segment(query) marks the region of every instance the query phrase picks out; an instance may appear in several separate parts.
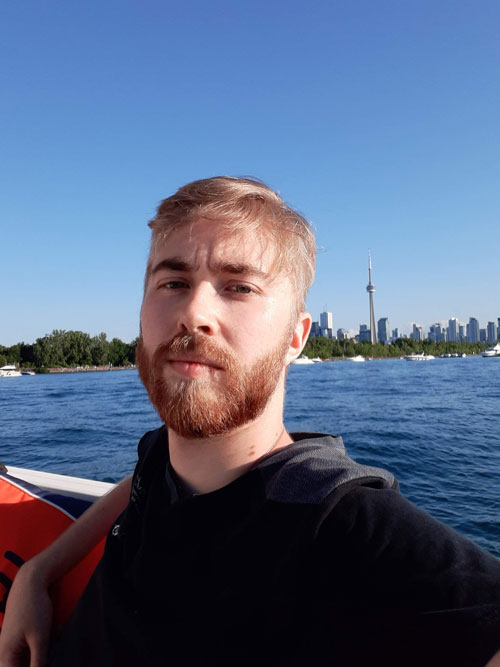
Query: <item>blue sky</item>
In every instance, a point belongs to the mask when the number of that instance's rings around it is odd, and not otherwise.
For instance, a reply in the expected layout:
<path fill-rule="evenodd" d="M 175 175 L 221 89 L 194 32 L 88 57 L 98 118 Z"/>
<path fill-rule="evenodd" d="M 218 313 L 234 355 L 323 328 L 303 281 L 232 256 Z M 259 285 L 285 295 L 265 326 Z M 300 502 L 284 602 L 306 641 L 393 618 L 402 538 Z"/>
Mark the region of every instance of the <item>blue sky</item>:
<path fill-rule="evenodd" d="M 464 321 L 475 315 L 482 325 L 500 316 L 500 127 L 500 3 L 496 0 L 399 0 L 235 2 L 98 1 L 34 2 L 3 3 L 0 10 L 2 66 L 0 119 L 1 149 L 0 221 L 2 312 L 0 319 L 0 345 L 32 341 L 55 328 L 107 333 L 129 341 L 137 335 L 143 270 L 148 249 L 148 223 L 158 202 L 189 180 L 220 174 L 255 176 L 265 180 L 315 223 L 320 247 L 317 280 L 307 303 L 315 320 L 326 305 L 334 314 L 334 327 L 355 328 L 368 320 L 367 252 L 373 252 L 376 318 L 387 316 L 392 327 L 408 331 L 413 320 L 425 326 L 455 316 Z"/>

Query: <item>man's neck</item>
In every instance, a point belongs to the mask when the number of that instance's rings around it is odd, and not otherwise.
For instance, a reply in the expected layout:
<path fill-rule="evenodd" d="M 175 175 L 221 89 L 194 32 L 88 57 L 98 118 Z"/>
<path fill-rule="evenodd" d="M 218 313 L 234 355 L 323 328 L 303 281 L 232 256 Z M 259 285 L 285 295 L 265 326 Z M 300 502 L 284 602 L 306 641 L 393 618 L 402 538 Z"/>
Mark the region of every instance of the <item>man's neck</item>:
<path fill-rule="evenodd" d="M 195 493 L 207 493 L 225 486 L 249 470 L 257 461 L 270 452 L 288 445 L 292 441 L 283 424 L 282 413 L 282 397 L 279 409 L 275 403 L 277 397 L 273 397 L 261 416 L 252 422 L 226 434 L 203 439 L 187 439 L 169 429 L 169 453 L 172 466 L 184 484 Z"/>

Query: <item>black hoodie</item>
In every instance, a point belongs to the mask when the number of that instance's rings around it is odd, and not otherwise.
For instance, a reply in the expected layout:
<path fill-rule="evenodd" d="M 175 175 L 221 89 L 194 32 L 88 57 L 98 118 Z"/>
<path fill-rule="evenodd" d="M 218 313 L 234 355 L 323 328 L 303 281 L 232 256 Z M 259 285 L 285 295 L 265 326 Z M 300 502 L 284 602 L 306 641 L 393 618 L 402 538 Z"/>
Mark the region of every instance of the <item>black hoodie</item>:
<path fill-rule="evenodd" d="M 111 529 L 102 560 L 54 650 L 51 666 L 149 666 L 252 665 L 256 667 L 299 665 L 444 665 L 482 667 L 500 645 L 500 561 L 412 505 L 399 494 L 394 477 L 387 471 L 357 464 L 347 456 L 341 438 L 319 434 L 292 434 L 294 443 L 262 458 L 248 472 L 219 490 L 201 495 L 186 494 L 169 463 L 166 428 L 147 433 L 139 444 L 139 460 L 134 475 L 130 504 Z"/>

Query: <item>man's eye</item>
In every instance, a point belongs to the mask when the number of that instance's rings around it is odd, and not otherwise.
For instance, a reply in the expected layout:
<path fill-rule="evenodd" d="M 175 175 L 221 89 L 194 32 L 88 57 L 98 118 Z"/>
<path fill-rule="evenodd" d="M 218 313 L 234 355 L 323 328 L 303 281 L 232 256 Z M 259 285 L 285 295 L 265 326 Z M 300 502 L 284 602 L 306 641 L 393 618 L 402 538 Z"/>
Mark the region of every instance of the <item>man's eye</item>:
<path fill-rule="evenodd" d="M 187 287 L 187 285 L 184 281 L 178 280 L 172 280 L 161 284 L 160 286 L 161 288 L 173 290 L 180 289 Z"/>
<path fill-rule="evenodd" d="M 241 294 L 249 294 L 253 292 L 252 288 L 248 285 L 244 284 L 235 284 L 237 285 L 233 285 L 231 289 L 236 293 Z"/>

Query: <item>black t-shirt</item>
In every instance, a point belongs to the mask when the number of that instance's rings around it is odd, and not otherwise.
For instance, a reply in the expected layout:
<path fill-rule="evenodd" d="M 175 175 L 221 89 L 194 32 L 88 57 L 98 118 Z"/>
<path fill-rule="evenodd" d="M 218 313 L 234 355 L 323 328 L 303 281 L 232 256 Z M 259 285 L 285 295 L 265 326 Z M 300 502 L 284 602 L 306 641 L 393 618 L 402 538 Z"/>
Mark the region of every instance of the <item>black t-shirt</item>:
<path fill-rule="evenodd" d="M 248 665 L 269 666 L 322 665 L 406 665 L 482 667 L 500 645 L 500 561 L 417 508 L 400 495 L 394 478 L 384 470 L 358 465 L 347 457 L 340 438 L 309 434 L 293 436 L 297 442 L 264 458 L 244 475 L 222 489 L 195 497 L 182 493 L 169 466 L 165 428 L 146 434 L 140 444 L 130 503 L 111 529 L 103 558 L 55 648 L 50 664 L 55 667 L 72 666 Z"/>

